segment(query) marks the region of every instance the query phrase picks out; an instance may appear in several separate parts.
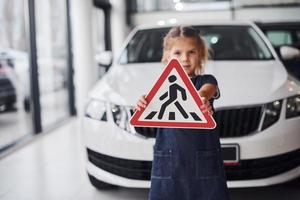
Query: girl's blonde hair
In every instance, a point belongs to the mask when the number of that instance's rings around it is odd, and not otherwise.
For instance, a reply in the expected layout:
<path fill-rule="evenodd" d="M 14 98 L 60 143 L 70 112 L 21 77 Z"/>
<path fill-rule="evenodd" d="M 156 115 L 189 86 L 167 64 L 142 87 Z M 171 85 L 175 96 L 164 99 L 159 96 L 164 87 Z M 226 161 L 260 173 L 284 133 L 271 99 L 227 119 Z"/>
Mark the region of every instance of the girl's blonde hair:
<path fill-rule="evenodd" d="M 209 56 L 209 49 L 207 44 L 204 38 L 200 34 L 198 30 L 191 26 L 180 26 L 176 27 L 173 27 L 167 34 L 164 38 L 163 41 L 163 54 L 161 62 L 162 61 L 165 65 L 168 61 L 168 57 L 170 52 L 170 50 L 172 47 L 173 40 L 179 37 L 181 37 L 194 38 L 197 46 L 200 53 L 199 66 L 198 64 L 199 68 L 200 69 L 196 70 L 196 74 L 200 74 L 203 72 L 204 68 L 204 63 L 208 60 Z"/>

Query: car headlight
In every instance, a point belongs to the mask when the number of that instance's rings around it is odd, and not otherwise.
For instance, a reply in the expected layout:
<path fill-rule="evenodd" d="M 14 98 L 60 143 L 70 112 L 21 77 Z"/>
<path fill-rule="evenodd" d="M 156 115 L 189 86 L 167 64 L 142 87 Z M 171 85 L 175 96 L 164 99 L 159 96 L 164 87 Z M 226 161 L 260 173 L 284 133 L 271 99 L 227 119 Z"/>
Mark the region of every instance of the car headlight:
<path fill-rule="evenodd" d="M 286 111 L 286 119 L 295 117 L 300 116 L 300 95 L 298 95 L 291 97 L 287 98 Z"/>
<path fill-rule="evenodd" d="M 133 133 L 133 127 L 129 124 L 130 116 L 131 116 L 129 107 L 112 104 L 111 105 L 111 112 L 113 117 L 114 123 L 120 127 L 121 128 L 131 133 Z"/>
<path fill-rule="evenodd" d="M 93 99 L 90 101 L 89 101 L 86 107 L 85 114 L 86 117 L 97 120 L 103 121 L 107 121 L 107 110 L 106 103 L 103 101 L 101 101 Z"/>
<path fill-rule="evenodd" d="M 263 122 L 262 129 L 263 130 L 269 127 L 276 122 L 277 122 L 280 116 L 281 109 L 282 105 L 282 100 L 276 100 L 276 101 L 266 104 L 264 110 L 265 115 L 264 118 Z"/>

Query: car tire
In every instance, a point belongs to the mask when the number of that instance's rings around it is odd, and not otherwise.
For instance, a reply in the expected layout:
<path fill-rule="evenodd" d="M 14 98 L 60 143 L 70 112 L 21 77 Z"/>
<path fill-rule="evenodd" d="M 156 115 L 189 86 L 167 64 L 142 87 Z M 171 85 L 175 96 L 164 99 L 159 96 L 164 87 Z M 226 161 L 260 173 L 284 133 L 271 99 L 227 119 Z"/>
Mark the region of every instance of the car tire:
<path fill-rule="evenodd" d="M 93 176 L 89 174 L 88 175 L 89 179 L 92 185 L 99 190 L 108 190 L 117 189 L 118 187 L 118 186 L 106 183 L 101 181 L 97 179 Z"/>
<path fill-rule="evenodd" d="M 24 106 L 24 110 L 27 112 L 31 111 L 30 110 L 30 102 L 29 98 L 25 98 L 23 102 Z"/>

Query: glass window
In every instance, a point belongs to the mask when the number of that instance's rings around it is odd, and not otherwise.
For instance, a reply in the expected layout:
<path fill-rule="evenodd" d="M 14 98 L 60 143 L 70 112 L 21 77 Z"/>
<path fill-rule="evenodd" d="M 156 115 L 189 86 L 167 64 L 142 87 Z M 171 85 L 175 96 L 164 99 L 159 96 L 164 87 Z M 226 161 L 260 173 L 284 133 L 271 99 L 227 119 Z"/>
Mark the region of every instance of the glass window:
<path fill-rule="evenodd" d="M 248 31 L 250 35 L 251 35 L 254 40 L 253 40 L 256 44 L 254 48 L 253 49 L 257 48 L 256 49 L 255 51 L 257 52 L 258 57 L 264 59 L 265 57 L 268 58 L 272 57 L 272 56 L 268 48 L 265 44 L 265 43 L 262 39 L 257 33 L 257 32 L 253 30 L 255 29 L 249 28 Z"/>
<path fill-rule="evenodd" d="M 96 56 L 100 54 L 104 51 L 105 51 L 105 15 L 103 10 L 95 7 L 93 7 L 92 12 L 92 33 L 94 48 L 94 56 L 96 59 Z M 98 78 L 100 78 L 105 74 L 106 70 L 105 68 L 100 65 L 99 64 L 98 71 Z"/>
<path fill-rule="evenodd" d="M 292 33 L 290 31 L 280 30 L 273 30 L 271 31 L 267 31 L 266 35 L 272 44 L 273 45 L 275 46 L 290 45 L 292 44 Z"/>
<path fill-rule="evenodd" d="M 255 31 L 255 30 L 248 26 L 198 26 L 198 28 L 208 43 L 212 51 L 211 59 L 216 60 L 258 60 L 273 59 L 272 55 L 265 43 Z M 170 28 L 158 28 L 156 29 L 139 30 L 133 37 L 121 55 L 120 60 L 120 64 L 146 62 L 160 62 L 162 55 L 162 40 Z"/>
<path fill-rule="evenodd" d="M 298 44 L 300 45 L 300 30 L 298 30 L 297 32 L 296 30 L 296 35 Z"/>
<path fill-rule="evenodd" d="M 199 26 L 198 28 L 202 34 L 203 34 L 211 49 L 211 58 L 214 60 L 260 60 L 273 59 L 272 55 L 268 48 L 264 42 L 254 29 L 248 26 L 205 26 L 201 27 Z"/>
<path fill-rule="evenodd" d="M 167 30 L 165 29 L 156 29 L 149 31 L 140 31 L 134 36 L 125 50 L 122 55 L 121 58 L 120 62 L 123 63 L 147 62 L 159 62 L 162 56 L 162 43 L 163 37 Z"/>
<path fill-rule="evenodd" d="M 151 0 L 153 1 L 145 0 L 130 0 L 134 2 L 134 5 L 136 5 L 136 9 L 133 9 L 139 12 L 151 11 L 172 10 L 191 10 L 195 8 L 200 8 L 198 9 L 204 8 L 202 7 L 213 9 L 211 8 L 217 9 L 221 6 L 223 9 L 224 1 L 228 6 L 230 1 L 228 0 Z"/>
<path fill-rule="evenodd" d="M 13 144 L 17 143 L 24 138 L 32 135 L 33 132 L 32 127 L 32 118 L 29 103 L 31 98 L 30 94 L 29 67 L 29 53 L 28 46 L 29 42 L 26 36 L 26 28 L 28 24 L 25 21 L 28 17 L 24 11 L 24 7 L 26 2 L 25 0 L 1 0 L 0 5 L 0 81 L 0 152 Z"/>
<path fill-rule="evenodd" d="M 43 1 L 35 1 L 36 25 L 36 32 L 38 67 L 38 74 L 40 94 L 41 114 L 42 127 L 46 128 L 56 123 L 69 116 L 68 90 L 67 87 L 67 27 L 66 20 L 67 14 L 65 1 L 57 0 L 45 0 Z"/>

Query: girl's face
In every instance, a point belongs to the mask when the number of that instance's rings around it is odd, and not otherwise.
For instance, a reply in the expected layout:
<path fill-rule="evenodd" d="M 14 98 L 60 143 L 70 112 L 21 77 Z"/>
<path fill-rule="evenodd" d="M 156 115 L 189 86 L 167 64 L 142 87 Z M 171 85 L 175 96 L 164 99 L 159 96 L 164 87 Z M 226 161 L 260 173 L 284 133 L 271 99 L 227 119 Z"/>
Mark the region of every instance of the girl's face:
<path fill-rule="evenodd" d="M 182 37 L 177 37 L 179 38 L 174 38 L 174 40 L 171 47 L 168 61 L 173 58 L 177 58 L 180 62 L 184 68 L 187 74 L 191 77 L 196 75 L 195 72 L 198 67 L 198 69 L 200 68 L 199 63 L 200 65 L 200 53 L 195 40 L 194 38 Z"/>

